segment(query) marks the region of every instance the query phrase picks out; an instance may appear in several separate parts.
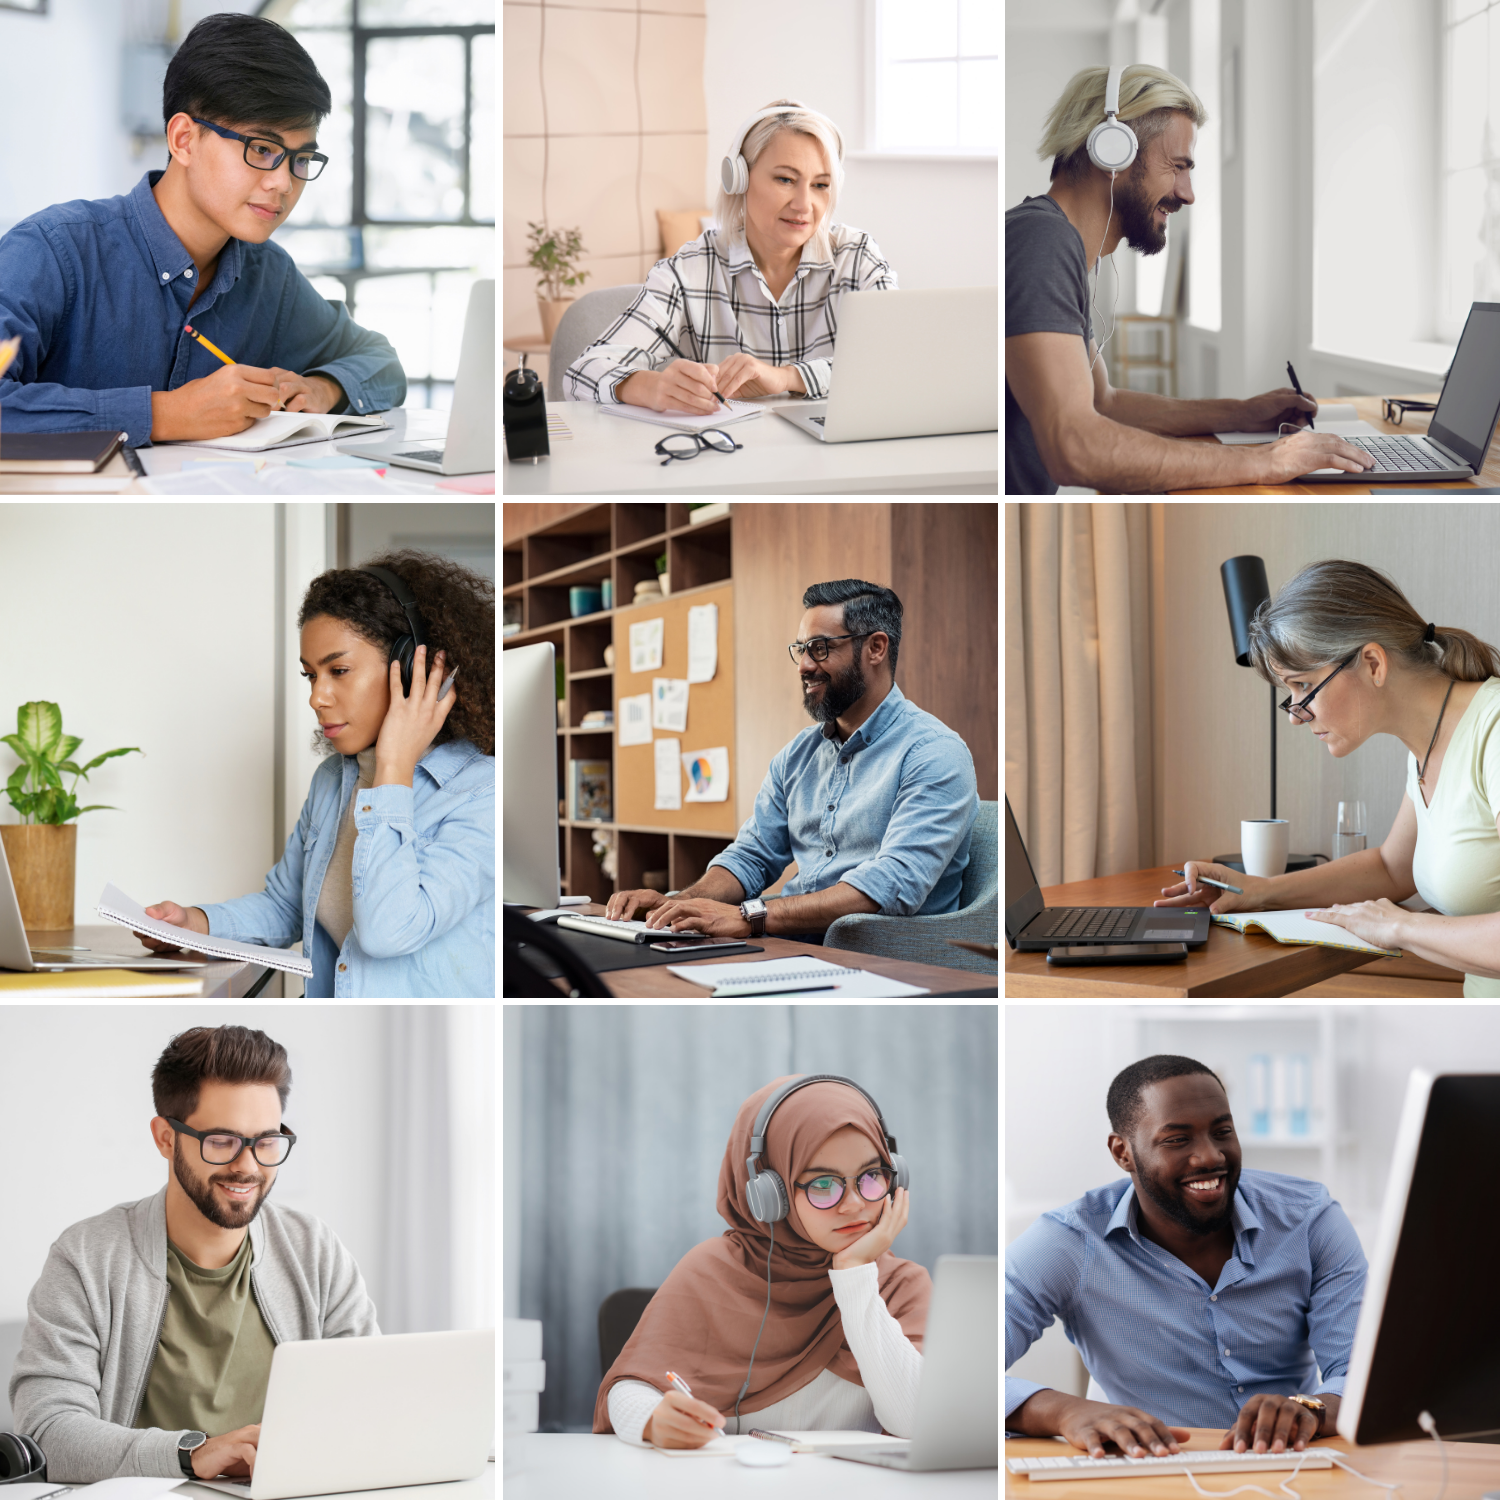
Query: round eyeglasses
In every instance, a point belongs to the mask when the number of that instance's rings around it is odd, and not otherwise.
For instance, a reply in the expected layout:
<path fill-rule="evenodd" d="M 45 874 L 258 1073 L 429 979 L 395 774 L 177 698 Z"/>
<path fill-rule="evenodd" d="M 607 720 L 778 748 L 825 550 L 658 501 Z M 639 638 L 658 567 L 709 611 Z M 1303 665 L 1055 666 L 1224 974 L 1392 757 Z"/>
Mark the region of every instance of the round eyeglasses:
<path fill-rule="evenodd" d="M 794 1184 L 806 1192 L 809 1203 L 816 1209 L 830 1209 L 837 1206 L 844 1195 L 847 1179 L 833 1174 L 822 1174 L 806 1182 Z M 856 1178 L 856 1187 L 860 1197 L 867 1202 L 875 1202 L 889 1195 L 894 1178 L 893 1171 L 884 1167 L 863 1169 Z"/>
<path fill-rule="evenodd" d="M 237 1160 L 246 1147 L 250 1147 L 256 1161 L 265 1166 L 277 1166 L 285 1161 L 297 1139 L 294 1132 L 283 1126 L 278 1134 L 250 1138 L 224 1131 L 200 1132 L 171 1117 L 164 1117 L 175 1130 L 198 1140 L 202 1160 L 209 1165 L 227 1165 Z"/>
<path fill-rule="evenodd" d="M 736 443 L 730 435 L 719 429 L 712 429 L 699 434 L 677 434 L 659 441 L 653 450 L 660 455 L 666 455 L 662 459 L 663 467 L 674 459 L 691 460 L 707 447 L 719 452 L 730 453 L 740 450 L 742 446 Z"/>

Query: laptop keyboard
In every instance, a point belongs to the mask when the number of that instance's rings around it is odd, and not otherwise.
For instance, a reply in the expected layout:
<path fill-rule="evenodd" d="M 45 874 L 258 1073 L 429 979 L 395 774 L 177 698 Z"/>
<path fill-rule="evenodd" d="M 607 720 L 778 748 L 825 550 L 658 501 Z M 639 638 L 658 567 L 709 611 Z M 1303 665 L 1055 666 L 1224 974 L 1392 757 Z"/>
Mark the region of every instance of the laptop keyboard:
<path fill-rule="evenodd" d="M 814 415 L 808 419 L 819 425 L 825 425 L 825 420 L 824 416 Z"/>
<path fill-rule="evenodd" d="M 1444 472 L 1450 467 L 1408 439 L 1400 436 L 1357 436 L 1344 439 L 1354 446 L 1363 449 L 1375 460 L 1375 472 L 1418 473 Z"/>
<path fill-rule="evenodd" d="M 1106 908 L 1048 908 L 1035 923 L 1029 925 L 1024 936 L 1054 939 L 1117 939 L 1127 934 L 1137 914 L 1137 908 L 1112 909 Z"/>
<path fill-rule="evenodd" d="M 445 449 L 404 450 L 397 456 L 437 463 L 442 463 Z"/>

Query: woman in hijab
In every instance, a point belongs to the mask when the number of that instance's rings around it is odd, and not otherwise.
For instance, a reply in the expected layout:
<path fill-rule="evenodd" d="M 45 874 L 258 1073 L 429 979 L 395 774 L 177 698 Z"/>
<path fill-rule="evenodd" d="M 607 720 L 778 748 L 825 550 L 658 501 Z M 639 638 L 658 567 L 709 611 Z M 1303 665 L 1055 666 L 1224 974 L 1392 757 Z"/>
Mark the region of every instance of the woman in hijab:
<path fill-rule="evenodd" d="M 908 1220 L 908 1192 L 897 1187 L 876 1111 L 858 1090 L 837 1081 L 808 1084 L 787 1096 L 772 1114 L 758 1170 L 775 1170 L 787 1186 L 790 1214 L 774 1225 L 758 1221 L 748 1207 L 746 1162 L 760 1105 L 792 1075 L 774 1080 L 744 1102 L 738 1112 L 721 1168 L 717 1207 L 729 1230 L 690 1249 L 656 1293 L 598 1390 L 593 1431 L 661 1447 L 700 1448 L 721 1429 L 857 1430 L 910 1436 L 922 1363 L 920 1348 L 932 1287 L 926 1268 L 890 1254 L 890 1245 Z M 690 1398 L 671 1386 L 667 1370 L 678 1372 L 694 1393 Z"/>

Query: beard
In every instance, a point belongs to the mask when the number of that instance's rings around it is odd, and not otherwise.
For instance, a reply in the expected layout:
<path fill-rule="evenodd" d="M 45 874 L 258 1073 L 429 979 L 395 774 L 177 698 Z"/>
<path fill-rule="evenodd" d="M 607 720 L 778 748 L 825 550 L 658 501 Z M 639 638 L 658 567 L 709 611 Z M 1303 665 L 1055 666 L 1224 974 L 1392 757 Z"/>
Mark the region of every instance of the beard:
<path fill-rule="evenodd" d="M 804 678 L 802 683 L 804 707 L 814 721 L 822 723 L 833 722 L 863 697 L 866 690 L 866 684 L 859 658 L 857 657 L 843 673 L 834 674 L 819 670 L 812 679 Z M 807 690 L 810 682 L 823 680 L 822 690 L 809 695 Z"/>
<path fill-rule="evenodd" d="M 1161 252 L 1166 246 L 1167 239 L 1165 226 L 1158 226 L 1155 221 L 1156 210 L 1161 206 L 1173 211 L 1181 205 L 1175 198 L 1164 199 L 1145 196 L 1145 188 L 1132 171 L 1126 178 L 1123 189 L 1117 178 L 1114 202 L 1114 212 L 1120 223 L 1124 240 L 1141 255 L 1153 255 Z"/>
<path fill-rule="evenodd" d="M 230 1230 L 245 1229 L 256 1217 L 271 1188 L 266 1186 L 242 1204 L 225 1207 L 213 1196 L 213 1178 L 201 1181 L 192 1174 L 183 1152 L 181 1136 L 174 1145 L 173 1169 L 177 1182 L 201 1214 L 216 1226 Z"/>
<path fill-rule="evenodd" d="M 1206 1237 L 1220 1232 L 1231 1223 L 1234 1197 L 1241 1170 L 1237 1165 L 1226 1168 L 1223 1208 L 1211 1215 L 1195 1212 L 1182 1197 L 1189 1190 L 1138 1169 L 1139 1186 L 1156 1206 L 1176 1224 L 1195 1236 Z"/>

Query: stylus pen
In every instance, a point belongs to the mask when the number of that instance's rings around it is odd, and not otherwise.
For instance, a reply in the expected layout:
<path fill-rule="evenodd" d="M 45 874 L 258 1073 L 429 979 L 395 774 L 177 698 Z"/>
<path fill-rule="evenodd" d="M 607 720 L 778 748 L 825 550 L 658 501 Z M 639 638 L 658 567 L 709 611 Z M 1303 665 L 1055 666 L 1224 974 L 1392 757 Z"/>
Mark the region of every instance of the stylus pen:
<path fill-rule="evenodd" d="M 1299 395 L 1304 395 L 1296 376 L 1294 370 L 1290 361 L 1288 359 L 1286 367 L 1293 386 L 1296 391 Z M 1309 429 L 1313 428 L 1315 424 L 1311 415 L 1309 415 L 1308 420 Z"/>
<path fill-rule="evenodd" d="M 1205 877 L 1200 874 L 1196 878 L 1199 883 L 1205 884 L 1237 894 L 1244 894 L 1243 889 L 1239 887 Z M 1173 869 L 1174 874 L 1185 877 L 1185 871 Z"/>
<path fill-rule="evenodd" d="M 682 1378 L 674 1372 L 669 1370 L 666 1374 L 673 1387 L 691 1399 L 695 1399 L 690 1388 Z M 715 1432 L 722 1432 L 723 1428 L 714 1428 Z"/>
<path fill-rule="evenodd" d="M 654 324 L 647 324 L 664 340 L 677 356 L 678 358 L 687 362 L 681 352 L 666 333 Z M 727 406 L 728 404 L 724 397 L 716 390 L 714 393 L 717 398 Z"/>

